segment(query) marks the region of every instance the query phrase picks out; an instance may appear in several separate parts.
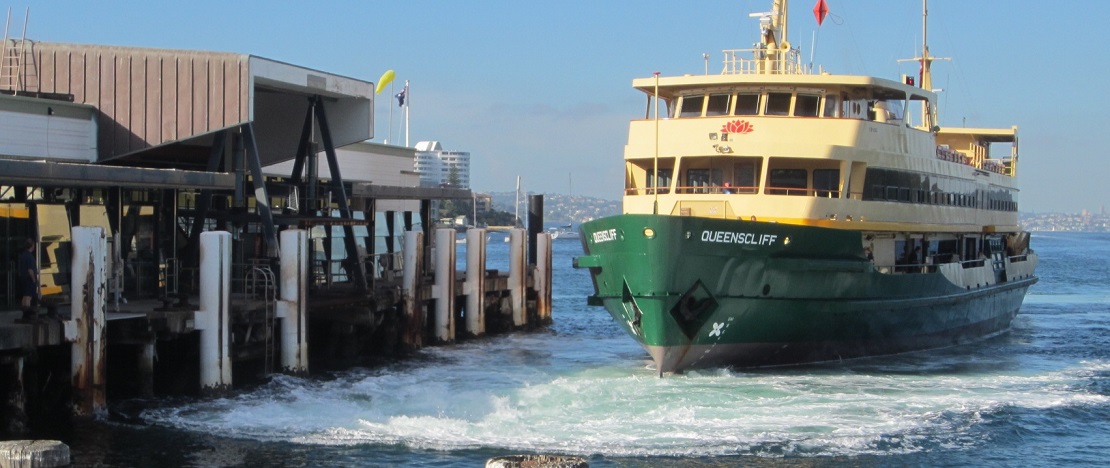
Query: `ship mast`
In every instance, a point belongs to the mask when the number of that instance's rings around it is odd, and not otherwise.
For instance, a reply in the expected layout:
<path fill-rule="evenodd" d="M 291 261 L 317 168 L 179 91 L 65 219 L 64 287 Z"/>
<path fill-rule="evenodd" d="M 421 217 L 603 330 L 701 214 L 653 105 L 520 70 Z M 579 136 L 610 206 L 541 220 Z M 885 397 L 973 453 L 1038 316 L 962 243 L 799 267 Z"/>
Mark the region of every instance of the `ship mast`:
<path fill-rule="evenodd" d="M 760 69 L 762 73 L 776 74 L 785 72 L 788 66 L 788 59 L 791 46 L 787 40 L 788 27 L 787 12 L 787 0 L 774 0 L 771 12 L 759 13 L 751 13 L 749 17 L 758 17 L 760 21 L 761 37 L 760 50 L 762 59 Z"/>
<path fill-rule="evenodd" d="M 928 13 L 927 4 L 927 0 L 923 0 L 923 21 L 922 25 L 923 31 L 922 53 L 919 58 L 921 66 L 919 79 L 921 88 L 928 90 L 932 90 L 931 66 L 932 58 L 929 57 L 929 51 L 927 43 L 927 19 Z"/>

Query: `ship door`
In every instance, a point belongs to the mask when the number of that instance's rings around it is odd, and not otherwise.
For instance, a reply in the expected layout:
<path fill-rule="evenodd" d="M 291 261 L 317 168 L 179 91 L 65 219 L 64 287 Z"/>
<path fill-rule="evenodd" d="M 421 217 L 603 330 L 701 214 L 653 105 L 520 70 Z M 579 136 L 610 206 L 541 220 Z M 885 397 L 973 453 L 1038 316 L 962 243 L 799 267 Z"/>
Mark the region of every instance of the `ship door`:
<path fill-rule="evenodd" d="M 989 251 L 989 256 L 995 275 L 996 283 L 1002 283 L 1006 281 L 1005 262 L 1005 251 L 1001 237 L 994 236 L 986 239 L 986 246 Z"/>
<path fill-rule="evenodd" d="M 962 260 L 973 260 L 979 258 L 979 240 L 978 236 L 967 236 L 963 238 L 963 244 L 962 251 L 960 254 Z"/>

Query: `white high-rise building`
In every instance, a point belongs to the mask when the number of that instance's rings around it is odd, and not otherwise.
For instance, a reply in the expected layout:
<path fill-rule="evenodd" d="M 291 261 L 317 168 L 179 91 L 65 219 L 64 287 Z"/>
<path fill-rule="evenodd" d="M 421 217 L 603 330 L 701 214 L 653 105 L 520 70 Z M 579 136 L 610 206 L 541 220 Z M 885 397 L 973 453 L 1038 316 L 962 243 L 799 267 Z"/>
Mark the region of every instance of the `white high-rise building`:
<path fill-rule="evenodd" d="M 420 182 L 423 187 L 445 187 L 452 186 L 452 176 L 456 182 L 452 188 L 470 188 L 470 153 L 458 151 L 444 151 L 439 141 L 420 141 L 416 145 L 415 171 L 420 174 Z"/>

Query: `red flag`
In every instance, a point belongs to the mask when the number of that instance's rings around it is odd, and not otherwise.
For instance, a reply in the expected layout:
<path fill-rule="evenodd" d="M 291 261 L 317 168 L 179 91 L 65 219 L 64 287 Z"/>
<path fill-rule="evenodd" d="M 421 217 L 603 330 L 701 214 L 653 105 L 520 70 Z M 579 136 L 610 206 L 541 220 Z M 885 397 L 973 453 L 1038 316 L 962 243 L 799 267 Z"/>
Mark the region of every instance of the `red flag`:
<path fill-rule="evenodd" d="M 813 12 L 820 27 L 829 10 L 825 0 L 818 0 L 813 9 Z"/>

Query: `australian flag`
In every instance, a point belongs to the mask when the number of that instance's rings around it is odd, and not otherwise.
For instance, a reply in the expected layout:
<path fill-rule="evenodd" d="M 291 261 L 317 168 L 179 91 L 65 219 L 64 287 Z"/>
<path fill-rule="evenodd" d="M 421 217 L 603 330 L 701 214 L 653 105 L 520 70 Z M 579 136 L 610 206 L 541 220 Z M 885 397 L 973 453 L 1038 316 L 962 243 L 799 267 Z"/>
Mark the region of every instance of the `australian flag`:
<path fill-rule="evenodd" d="M 407 85 L 403 90 L 395 95 L 396 100 L 397 99 L 399 108 L 404 106 L 404 104 L 407 92 Z"/>

